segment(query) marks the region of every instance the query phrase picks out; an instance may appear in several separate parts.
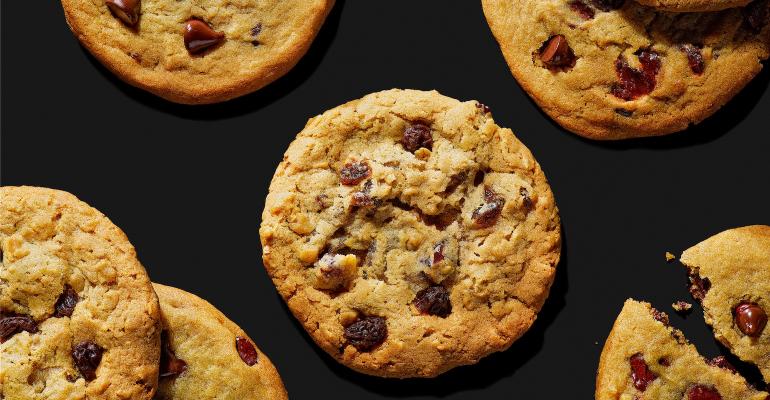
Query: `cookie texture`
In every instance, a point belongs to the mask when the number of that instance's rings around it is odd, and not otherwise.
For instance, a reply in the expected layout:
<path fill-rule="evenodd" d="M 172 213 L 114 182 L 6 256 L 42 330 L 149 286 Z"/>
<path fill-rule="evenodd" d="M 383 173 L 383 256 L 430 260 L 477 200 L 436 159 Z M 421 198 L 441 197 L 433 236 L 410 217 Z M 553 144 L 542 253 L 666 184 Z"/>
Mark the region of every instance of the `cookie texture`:
<path fill-rule="evenodd" d="M 225 101 L 257 90 L 288 72 L 307 51 L 333 5 L 334 0 L 213 0 L 191 1 L 164 0 L 61 0 L 68 24 L 81 43 L 110 70 L 126 82 L 174 102 L 189 104 L 201 104 Z M 109 6 L 116 3 L 134 6 L 135 18 L 120 18 L 124 13 L 118 8 Z"/>
<path fill-rule="evenodd" d="M 124 233 L 102 214 L 67 193 L 50 189 L 27 187 L 0 187 L 0 245 L 2 256 L 0 266 L 0 399 L 150 399 L 156 390 L 160 342 L 160 318 L 158 301 L 146 273 Z"/>
<path fill-rule="evenodd" d="M 707 360 L 700 356 L 696 348 L 688 343 L 681 332 L 668 326 L 668 318 L 666 314 L 656 310 L 649 304 L 628 299 L 616 321 L 602 351 L 597 377 L 595 400 L 675 399 L 700 400 L 734 399 L 755 400 L 766 400 L 769 394 L 752 388 L 743 377 L 736 373 L 723 357 Z"/>
<path fill-rule="evenodd" d="M 260 231 L 264 265 L 293 313 L 321 348 L 342 363 L 363 373 L 388 377 L 432 377 L 460 365 L 473 364 L 490 353 L 506 349 L 530 328 L 549 293 L 560 255 L 560 222 L 552 193 L 538 163 L 511 131 L 495 125 L 488 107 L 475 101 L 461 102 L 433 92 L 390 90 L 369 95 L 313 117 L 288 149 L 273 178 L 262 217 Z"/>
<path fill-rule="evenodd" d="M 671 13 L 640 5 L 632 0 L 482 0 L 485 16 L 513 74 L 522 87 L 544 111 L 564 128 L 587 138 L 605 140 L 661 135 L 681 131 L 713 114 L 758 74 L 770 50 L 769 1 L 757 0 L 745 8 L 736 8 L 714 13 Z"/>
<path fill-rule="evenodd" d="M 718 11 L 730 8 L 745 6 L 753 0 L 635 0 L 640 4 L 656 8 L 662 10 L 677 12 L 697 12 Z"/>
<path fill-rule="evenodd" d="M 750 226 L 730 230 L 720 233 L 694 246 L 683 253 L 680 261 L 689 269 L 690 279 L 690 290 L 694 297 L 702 303 L 706 322 L 712 326 L 716 338 L 742 360 L 756 364 L 759 368 L 766 382 L 770 382 L 770 327 L 767 327 L 768 313 L 770 313 L 770 226 Z"/>
<path fill-rule="evenodd" d="M 160 300 L 163 328 L 163 354 L 161 361 L 159 385 L 156 400 L 184 400 L 188 399 L 211 400 L 236 400 L 289 399 L 277 371 L 266 355 L 259 350 L 244 331 L 208 302 L 185 291 L 155 283 L 154 288 Z"/>

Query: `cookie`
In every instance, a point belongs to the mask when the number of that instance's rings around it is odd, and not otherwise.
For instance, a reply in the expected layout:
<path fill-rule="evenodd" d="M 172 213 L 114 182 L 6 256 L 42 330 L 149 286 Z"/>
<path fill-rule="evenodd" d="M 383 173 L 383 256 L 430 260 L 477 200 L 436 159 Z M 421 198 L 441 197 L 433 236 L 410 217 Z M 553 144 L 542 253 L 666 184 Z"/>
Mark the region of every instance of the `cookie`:
<path fill-rule="evenodd" d="M 745 6 L 753 0 L 635 0 L 639 3 L 646 6 L 654 7 L 661 10 L 676 12 L 699 12 L 718 11 L 730 8 Z"/>
<path fill-rule="evenodd" d="M 0 375 L 0 399 L 150 399 L 156 390 L 160 349 L 160 317 L 158 301 L 147 275 L 124 233 L 105 216 L 68 193 L 50 189 L 27 187 L 0 187 Z"/>
<path fill-rule="evenodd" d="M 189 104 L 203 104 L 220 102 L 250 93 L 263 87 L 288 72 L 307 51 L 333 5 L 334 0 L 211 0 L 197 1 L 159 0 L 61 0 L 69 27 L 85 47 L 103 64 L 124 81 L 173 102 Z"/>
<path fill-rule="evenodd" d="M 156 400 L 184 400 L 188 399 L 209 400 L 236 400 L 289 399 L 281 379 L 272 363 L 255 345 L 245 332 L 212 305 L 199 297 L 181 290 L 155 283 L 154 288 L 160 300 L 163 328 L 163 340 L 159 384 Z"/>
<path fill-rule="evenodd" d="M 685 251 L 680 260 L 689 269 L 690 283 L 690 292 L 703 306 L 706 322 L 712 326 L 716 338 L 742 360 L 756 364 L 759 368 L 766 382 L 770 382 L 770 329 L 767 325 L 770 308 L 770 226 L 751 226 L 729 230 L 718 234 Z"/>
<path fill-rule="evenodd" d="M 320 347 L 346 366 L 363 373 L 388 377 L 432 377 L 460 365 L 473 364 L 490 353 L 506 349 L 530 328 L 550 291 L 560 254 L 560 221 L 554 198 L 538 163 L 511 131 L 496 125 L 487 106 L 474 101 L 461 102 L 430 91 L 390 90 L 369 95 L 313 117 L 289 147 L 272 180 L 263 213 L 260 233 L 265 267 L 293 313 Z"/>
<path fill-rule="evenodd" d="M 770 395 L 752 388 L 722 356 L 708 361 L 702 357 L 694 346 L 688 343 L 681 332 L 669 326 L 667 315 L 653 308 L 649 304 L 628 299 L 625 304 L 612 329 L 602 351 L 597 377 L 595 400 L 673 399 L 702 400 L 736 399 L 749 400 L 767 400 Z"/>
<path fill-rule="evenodd" d="M 513 74 L 523 88 L 546 113 L 567 130 L 591 139 L 608 140 L 660 135 L 681 131 L 713 114 L 758 74 L 770 52 L 769 0 L 758 0 L 745 9 L 738 8 L 715 13 L 668 13 L 623 0 L 482 0 L 484 14 Z"/>

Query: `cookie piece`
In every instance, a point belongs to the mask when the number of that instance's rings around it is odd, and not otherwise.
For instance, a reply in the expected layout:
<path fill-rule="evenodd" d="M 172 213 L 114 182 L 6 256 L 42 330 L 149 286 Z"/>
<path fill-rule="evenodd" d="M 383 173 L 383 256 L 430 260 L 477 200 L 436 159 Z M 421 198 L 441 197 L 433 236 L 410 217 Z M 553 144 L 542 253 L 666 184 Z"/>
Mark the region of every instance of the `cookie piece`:
<path fill-rule="evenodd" d="M 756 364 L 759 368 L 766 382 L 770 382 L 770 328 L 767 323 L 770 312 L 770 226 L 750 226 L 730 230 L 717 234 L 685 251 L 681 258 L 681 263 L 688 268 L 690 277 L 690 290 L 693 295 L 703 306 L 706 322 L 712 326 L 716 338 L 742 360 Z"/>
<path fill-rule="evenodd" d="M 160 300 L 163 328 L 163 343 L 157 400 L 179 400 L 188 399 L 211 400 L 240 400 L 289 399 L 281 379 L 272 363 L 254 344 L 245 332 L 212 305 L 199 297 L 179 289 L 154 283 L 155 290 Z"/>
<path fill-rule="evenodd" d="M 539 166 L 527 148 L 508 130 L 495 125 L 488 107 L 474 101 L 460 102 L 431 91 L 391 90 L 368 95 L 312 118 L 288 149 L 273 178 L 262 217 L 260 232 L 265 267 L 295 316 L 323 349 L 347 366 L 364 373 L 388 377 L 432 377 L 460 365 L 473 364 L 490 353 L 506 349 L 531 327 L 550 290 L 560 255 L 560 222 L 553 195 Z"/>
<path fill-rule="evenodd" d="M 147 275 L 124 233 L 104 215 L 67 193 L 50 189 L 27 187 L 0 187 L 0 360 L 0 399 L 150 399 L 156 390 L 160 344 L 160 318 L 158 301 Z"/>
<path fill-rule="evenodd" d="M 635 0 L 639 3 L 646 6 L 654 7 L 660 10 L 676 12 L 698 12 L 719 11 L 731 8 L 745 6 L 753 0 Z"/>
<path fill-rule="evenodd" d="M 514 76 L 540 107 L 566 129 L 590 139 L 608 140 L 668 134 L 682 130 L 710 116 L 742 89 L 762 68 L 760 61 L 768 57 L 770 51 L 769 0 L 758 0 L 745 9 L 732 9 L 715 13 L 669 13 L 642 6 L 633 1 L 587 0 L 482 0 L 484 14 Z"/>
<path fill-rule="evenodd" d="M 263 87 L 288 72 L 307 51 L 333 5 L 334 0 L 240 0 L 236 1 L 208 0 L 195 2 L 172 0 L 61 0 L 67 21 L 77 38 L 104 65 L 124 81 L 173 102 L 189 104 L 203 104 L 220 102 L 250 93 Z"/>
<path fill-rule="evenodd" d="M 696 348 L 686 340 L 681 332 L 668 326 L 668 315 L 653 308 L 649 304 L 628 299 L 616 320 L 602 351 L 597 377 L 595 400 L 673 399 L 702 400 L 736 399 L 753 400 L 767 400 L 770 394 L 753 389 L 742 376 L 736 373 L 723 357 L 707 360 L 700 356 Z"/>

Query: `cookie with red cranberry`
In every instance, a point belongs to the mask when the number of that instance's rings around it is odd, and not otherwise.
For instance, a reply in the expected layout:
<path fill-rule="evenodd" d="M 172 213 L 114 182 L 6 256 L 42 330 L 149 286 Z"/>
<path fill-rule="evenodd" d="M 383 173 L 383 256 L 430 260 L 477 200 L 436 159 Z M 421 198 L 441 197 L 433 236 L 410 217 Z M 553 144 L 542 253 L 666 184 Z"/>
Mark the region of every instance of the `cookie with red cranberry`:
<path fill-rule="evenodd" d="M 487 20 L 513 74 L 523 88 L 543 110 L 564 128 L 587 138 L 605 140 L 662 135 L 680 131 L 707 118 L 727 102 L 758 74 L 770 52 L 770 0 L 758 0 L 745 7 L 710 13 L 671 13 L 640 5 L 630 0 L 482 0 Z"/>
<path fill-rule="evenodd" d="M 703 305 L 706 322 L 712 326 L 716 338 L 741 359 L 757 365 L 766 381 L 770 383 L 770 327 L 768 327 L 768 315 L 770 311 L 770 226 L 749 226 L 722 232 L 694 246 L 683 253 L 680 261 L 689 269 L 691 294 Z"/>
<path fill-rule="evenodd" d="M 668 325 L 668 316 L 645 303 L 628 299 L 617 318 L 602 351 L 597 377 L 595 400 L 606 400 L 667 399 L 702 400 L 738 399 L 747 400 L 767 400 L 770 395 L 752 388 L 722 356 L 708 361 L 700 355 L 695 347 L 686 340 L 681 332 Z"/>
<path fill-rule="evenodd" d="M 548 294 L 560 255 L 560 221 L 554 199 L 541 168 L 527 148 L 509 130 L 496 125 L 488 107 L 475 101 L 461 102 L 434 92 L 391 90 L 368 95 L 312 118 L 291 144 L 273 178 L 262 217 L 260 232 L 265 267 L 295 316 L 320 346 L 341 363 L 363 373 L 388 377 L 433 377 L 459 365 L 473 364 L 490 353 L 505 350 L 531 327 Z"/>
<path fill-rule="evenodd" d="M 83 45 L 103 64 L 125 82 L 173 102 L 188 104 L 203 104 L 221 102 L 256 91 L 287 73 L 307 51 L 334 4 L 334 0 L 217 0 L 191 1 L 166 0 L 61 0 L 69 27 Z"/>
<path fill-rule="evenodd" d="M 156 400 L 238 400 L 289 399 L 276 369 L 266 355 L 259 350 L 244 331 L 208 302 L 192 294 L 179 289 L 155 283 L 154 288 L 160 300 L 163 327 L 159 385 Z"/>
<path fill-rule="evenodd" d="M 0 398 L 34 400 L 81 399 L 151 399 L 156 389 L 160 348 L 160 317 L 158 301 L 147 275 L 124 233 L 102 214 L 68 193 L 50 189 L 27 187 L 0 187 Z"/>
<path fill-rule="evenodd" d="M 635 0 L 640 4 L 662 10 L 676 12 L 695 12 L 718 11 L 724 10 L 730 8 L 745 6 L 753 0 Z"/>

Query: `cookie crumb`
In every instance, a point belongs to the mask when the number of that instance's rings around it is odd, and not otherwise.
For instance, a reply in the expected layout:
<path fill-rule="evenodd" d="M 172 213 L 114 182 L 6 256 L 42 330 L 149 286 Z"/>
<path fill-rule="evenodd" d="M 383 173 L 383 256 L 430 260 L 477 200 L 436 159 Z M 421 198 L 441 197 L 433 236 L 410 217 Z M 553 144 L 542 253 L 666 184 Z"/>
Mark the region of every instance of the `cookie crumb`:
<path fill-rule="evenodd" d="M 672 304 L 672 307 L 677 313 L 682 314 L 686 314 L 690 312 L 692 308 L 692 304 L 687 302 L 683 301 L 680 300 Z"/>
<path fill-rule="evenodd" d="M 668 252 L 665 253 L 666 261 L 669 262 L 670 262 L 676 258 L 672 253 Z"/>

